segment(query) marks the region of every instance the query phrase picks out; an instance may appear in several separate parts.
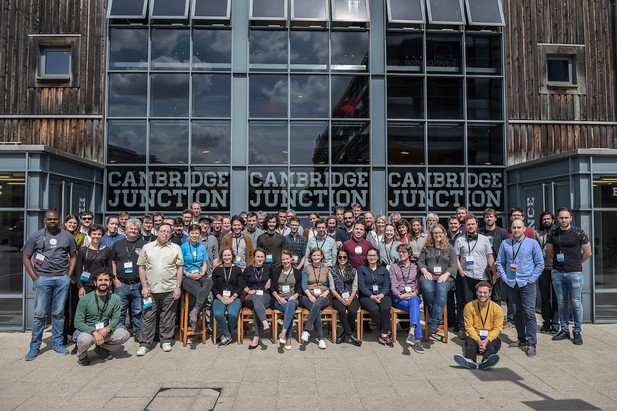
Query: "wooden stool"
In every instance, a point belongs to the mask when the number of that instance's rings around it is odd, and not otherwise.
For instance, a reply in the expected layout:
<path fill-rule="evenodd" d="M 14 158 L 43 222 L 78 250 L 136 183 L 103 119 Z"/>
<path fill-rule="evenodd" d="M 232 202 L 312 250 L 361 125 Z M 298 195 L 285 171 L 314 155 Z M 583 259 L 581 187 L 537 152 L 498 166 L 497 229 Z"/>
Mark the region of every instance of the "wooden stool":
<path fill-rule="evenodd" d="M 240 312 L 238 323 L 238 336 L 237 340 L 238 344 L 243 344 L 243 341 L 245 333 L 245 325 L 254 321 L 252 308 L 244 307 Z M 271 340 L 274 344 L 278 337 L 274 334 L 276 333 L 274 317 L 274 310 L 271 308 L 266 308 L 266 320 L 270 322 L 271 328 Z"/>
<path fill-rule="evenodd" d="M 300 338 L 302 331 L 302 308 L 296 308 L 294 315 L 294 319 L 293 323 L 297 326 L 297 338 L 298 343 L 301 343 L 301 338 Z M 273 309 L 274 314 L 273 335 L 277 340 L 279 336 L 279 323 L 284 317 L 284 313 L 276 309 Z"/>
<path fill-rule="evenodd" d="M 357 330 L 359 338 L 362 342 L 364 339 L 364 332 L 363 325 L 365 321 L 371 321 L 370 313 L 366 310 L 362 308 L 358 310 L 358 317 L 356 323 Z"/>
<path fill-rule="evenodd" d="M 338 312 L 330 306 L 324 308 L 321 312 L 321 321 L 325 322 L 330 324 L 330 332 L 332 344 L 336 342 L 337 326 L 337 316 Z M 299 328 L 299 334 L 301 334 L 303 330 L 304 324 L 308 319 L 310 311 L 305 308 L 303 308 L 301 312 L 301 325 Z"/>
<path fill-rule="evenodd" d="M 200 335 L 202 340 L 202 344 L 206 343 L 206 312 L 205 303 L 201 310 L 201 321 L 197 321 L 201 324 L 201 331 L 196 331 L 191 328 L 189 324 L 189 313 L 190 295 L 187 291 L 182 291 L 181 302 L 181 311 L 179 333 L 179 339 L 186 348 L 189 336 Z"/>
<path fill-rule="evenodd" d="M 403 310 L 393 307 L 391 309 L 391 320 L 392 340 L 396 342 L 397 336 L 397 328 L 399 323 L 404 322 L 411 322 L 408 315 L 409 313 Z M 400 318 L 399 315 L 403 315 L 408 316 L 405 318 Z"/>
<path fill-rule="evenodd" d="M 441 331 L 443 335 L 442 337 L 445 344 L 447 344 L 448 340 L 448 323 L 447 308 L 447 304 L 445 304 L 443 312 L 443 325 L 439 325 L 437 328 L 437 332 Z M 429 328 L 428 324 L 429 316 L 429 312 L 426 303 L 424 305 L 425 320 L 424 335 L 423 341 L 429 341 Z"/>

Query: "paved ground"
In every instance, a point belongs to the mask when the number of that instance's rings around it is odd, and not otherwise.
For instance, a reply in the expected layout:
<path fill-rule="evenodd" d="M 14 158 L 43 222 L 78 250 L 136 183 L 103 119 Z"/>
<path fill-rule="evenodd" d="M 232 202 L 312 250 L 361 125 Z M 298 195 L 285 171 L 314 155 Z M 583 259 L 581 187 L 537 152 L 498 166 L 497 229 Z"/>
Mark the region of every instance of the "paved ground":
<path fill-rule="evenodd" d="M 234 344 L 218 350 L 209 339 L 206 345 L 190 345 L 185 348 L 176 342 L 171 353 L 164 353 L 158 346 L 144 357 L 135 357 L 137 344 L 132 341 L 110 361 L 95 360 L 89 367 L 78 366 L 75 356 L 60 357 L 48 348 L 33 362 L 22 361 L 28 347 L 29 333 L 0 333 L 0 410 L 86 409 L 157 410 L 219 410 L 259 408 L 288 410 L 301 409 L 371 410 L 383 408 L 425 410 L 483 410 L 598 409 L 617 410 L 617 325 L 584 325 L 584 346 L 575 346 L 569 341 L 552 342 L 548 335 L 539 335 L 538 356 L 529 359 L 519 348 L 507 348 L 506 343 L 516 335 L 513 329 L 505 330 L 500 364 L 493 370 L 483 372 L 460 369 L 453 363 L 452 356 L 461 352 L 461 341 L 451 333 L 449 343 L 432 342 L 424 355 L 419 355 L 403 346 L 405 333 L 399 333 L 399 343 L 391 350 L 375 342 L 375 333 L 368 335 L 362 347 L 328 344 L 327 350 L 320 350 L 311 342 L 303 351 L 295 343 L 292 351 L 283 351 L 268 341 L 258 350 L 248 351 L 248 338 L 243 345 Z M 51 333 L 45 332 L 45 343 L 49 342 Z"/>

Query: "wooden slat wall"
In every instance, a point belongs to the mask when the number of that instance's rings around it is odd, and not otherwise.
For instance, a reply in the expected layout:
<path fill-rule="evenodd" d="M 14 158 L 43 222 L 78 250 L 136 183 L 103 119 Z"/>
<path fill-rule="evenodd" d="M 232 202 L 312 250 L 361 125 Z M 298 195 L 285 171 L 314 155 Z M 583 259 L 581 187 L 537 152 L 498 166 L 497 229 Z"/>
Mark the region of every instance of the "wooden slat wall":
<path fill-rule="evenodd" d="M 0 115 L 102 115 L 104 108 L 105 21 L 104 14 L 105 0 L 1 0 L 0 8 Z M 0 141 L 7 142 L 19 141 L 25 144 L 43 144 L 97 161 L 103 161 L 103 128 L 101 119 L 21 120 L 10 120 L 0 121 Z M 79 87 L 74 88 L 42 87 L 32 87 L 31 76 L 36 67 L 29 67 L 30 54 L 36 50 L 29 50 L 28 34 L 81 34 L 80 70 Z"/>
<path fill-rule="evenodd" d="M 612 50 L 615 46 L 612 39 L 613 11 L 610 6 L 610 0 L 503 0 L 506 19 L 505 38 L 507 83 L 506 88 L 508 119 L 514 120 L 616 121 L 616 105 L 615 63 Z M 510 124 L 508 131 L 508 164 L 511 165 L 561 152 L 578 148 L 617 148 L 616 126 L 604 125 L 532 125 Z M 564 44 L 585 44 L 586 86 L 588 92 L 584 95 L 562 94 L 539 94 L 540 84 L 537 74 L 539 56 L 537 43 Z"/>

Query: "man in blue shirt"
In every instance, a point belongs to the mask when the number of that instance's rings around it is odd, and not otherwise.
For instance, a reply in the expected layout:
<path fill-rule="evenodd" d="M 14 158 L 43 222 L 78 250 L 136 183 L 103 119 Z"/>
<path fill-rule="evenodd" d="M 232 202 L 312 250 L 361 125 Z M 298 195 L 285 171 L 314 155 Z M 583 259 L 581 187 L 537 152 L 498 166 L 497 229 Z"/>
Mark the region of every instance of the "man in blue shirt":
<path fill-rule="evenodd" d="M 512 344 L 519 347 L 526 346 L 526 355 L 531 357 L 536 355 L 536 333 L 537 325 L 535 313 L 536 293 L 536 282 L 544 268 L 544 261 L 541 249 L 538 242 L 525 236 L 525 224 L 521 219 L 515 219 L 511 226 L 512 237 L 502 242 L 497 259 L 497 269 L 501 278 L 509 288 L 509 299 L 514 312 L 514 320 L 517 332 L 518 341 Z"/>

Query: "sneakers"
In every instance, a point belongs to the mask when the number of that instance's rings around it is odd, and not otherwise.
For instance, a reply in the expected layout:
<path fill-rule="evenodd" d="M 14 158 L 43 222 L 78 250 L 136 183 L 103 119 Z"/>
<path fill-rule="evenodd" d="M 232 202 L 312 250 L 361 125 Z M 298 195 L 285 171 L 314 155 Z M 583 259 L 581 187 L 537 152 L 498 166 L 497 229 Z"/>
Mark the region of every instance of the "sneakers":
<path fill-rule="evenodd" d="M 544 323 L 541 328 L 540 331 L 540 332 L 545 334 L 549 334 L 551 330 L 551 325 L 548 323 Z"/>
<path fill-rule="evenodd" d="M 412 347 L 415 352 L 419 354 L 424 354 L 425 351 L 423 346 L 421 342 L 420 341 L 416 341 Z"/>
<path fill-rule="evenodd" d="M 306 330 L 302 332 L 301 336 L 301 340 L 304 342 L 308 342 L 310 337 L 310 333 Z"/>
<path fill-rule="evenodd" d="M 529 357 L 534 357 L 536 354 L 536 347 L 532 345 L 528 345 L 526 349 L 526 355 Z"/>
<path fill-rule="evenodd" d="M 408 335 L 406 339 L 406 343 L 411 346 L 414 346 L 416 344 L 416 340 L 413 334 L 408 334 Z"/>
<path fill-rule="evenodd" d="M 577 332 L 573 332 L 573 334 L 572 343 L 576 345 L 582 345 L 583 343 L 583 342 L 581 334 Z"/>
<path fill-rule="evenodd" d="M 326 344 L 324 339 L 319 339 L 318 341 L 318 345 L 319 349 L 326 349 Z"/>
<path fill-rule="evenodd" d="M 508 347 L 513 348 L 521 347 L 526 346 L 527 346 L 527 342 L 522 340 L 518 340 L 518 341 L 513 342 L 508 345 Z"/>
<path fill-rule="evenodd" d="M 570 339 L 570 335 L 569 331 L 566 331 L 562 329 L 555 335 L 552 338 L 553 341 L 557 341 L 565 339 Z"/>
<path fill-rule="evenodd" d="M 428 331 L 429 337 L 433 337 L 436 333 L 437 335 L 437 329 L 435 328 L 429 328 L 429 333 Z"/>
<path fill-rule="evenodd" d="M 164 352 L 170 352 L 172 349 L 172 347 L 170 343 L 162 343 L 161 347 Z"/>
<path fill-rule="evenodd" d="M 35 359 L 40 353 L 40 350 L 38 349 L 30 349 L 24 358 L 25 361 L 31 361 Z"/>
<path fill-rule="evenodd" d="M 454 358 L 455 362 L 459 365 L 465 368 L 469 369 L 474 370 L 478 368 L 477 364 L 471 360 L 466 358 L 461 355 L 455 355 Z"/>
<path fill-rule="evenodd" d="M 352 335 L 348 335 L 350 343 L 358 347 L 360 347 L 362 345 L 362 341 L 361 341 Z"/>
<path fill-rule="evenodd" d="M 110 352 L 110 351 L 102 347 L 98 346 L 94 348 L 94 352 L 97 353 L 102 360 L 109 360 L 113 359 L 113 357 Z"/>
<path fill-rule="evenodd" d="M 389 348 L 393 348 L 394 346 L 394 345 L 391 340 L 390 335 L 390 333 L 389 333 L 385 335 L 381 335 L 379 338 L 379 342 Z"/>
<path fill-rule="evenodd" d="M 493 367 L 499 362 L 500 358 L 497 354 L 493 354 L 476 366 L 480 370 L 487 370 Z"/>
<path fill-rule="evenodd" d="M 90 365 L 90 361 L 86 353 L 86 356 L 83 358 L 79 358 L 77 359 L 77 363 L 81 366 L 86 366 Z"/>
<path fill-rule="evenodd" d="M 65 347 L 63 345 L 59 345 L 52 348 L 53 351 L 62 356 L 70 355 L 69 354 L 69 350 Z"/>
<path fill-rule="evenodd" d="M 466 339 L 466 333 L 464 329 L 460 329 L 462 330 L 459 330 L 458 334 L 458 338 L 464 340 Z"/>
<path fill-rule="evenodd" d="M 224 336 L 221 336 L 219 344 L 218 342 L 218 347 L 221 348 L 222 348 L 228 345 L 232 342 L 231 336 L 227 336 L 223 335 Z"/>
<path fill-rule="evenodd" d="M 145 346 L 140 346 L 137 351 L 136 355 L 139 356 L 143 356 L 150 350 Z"/>

